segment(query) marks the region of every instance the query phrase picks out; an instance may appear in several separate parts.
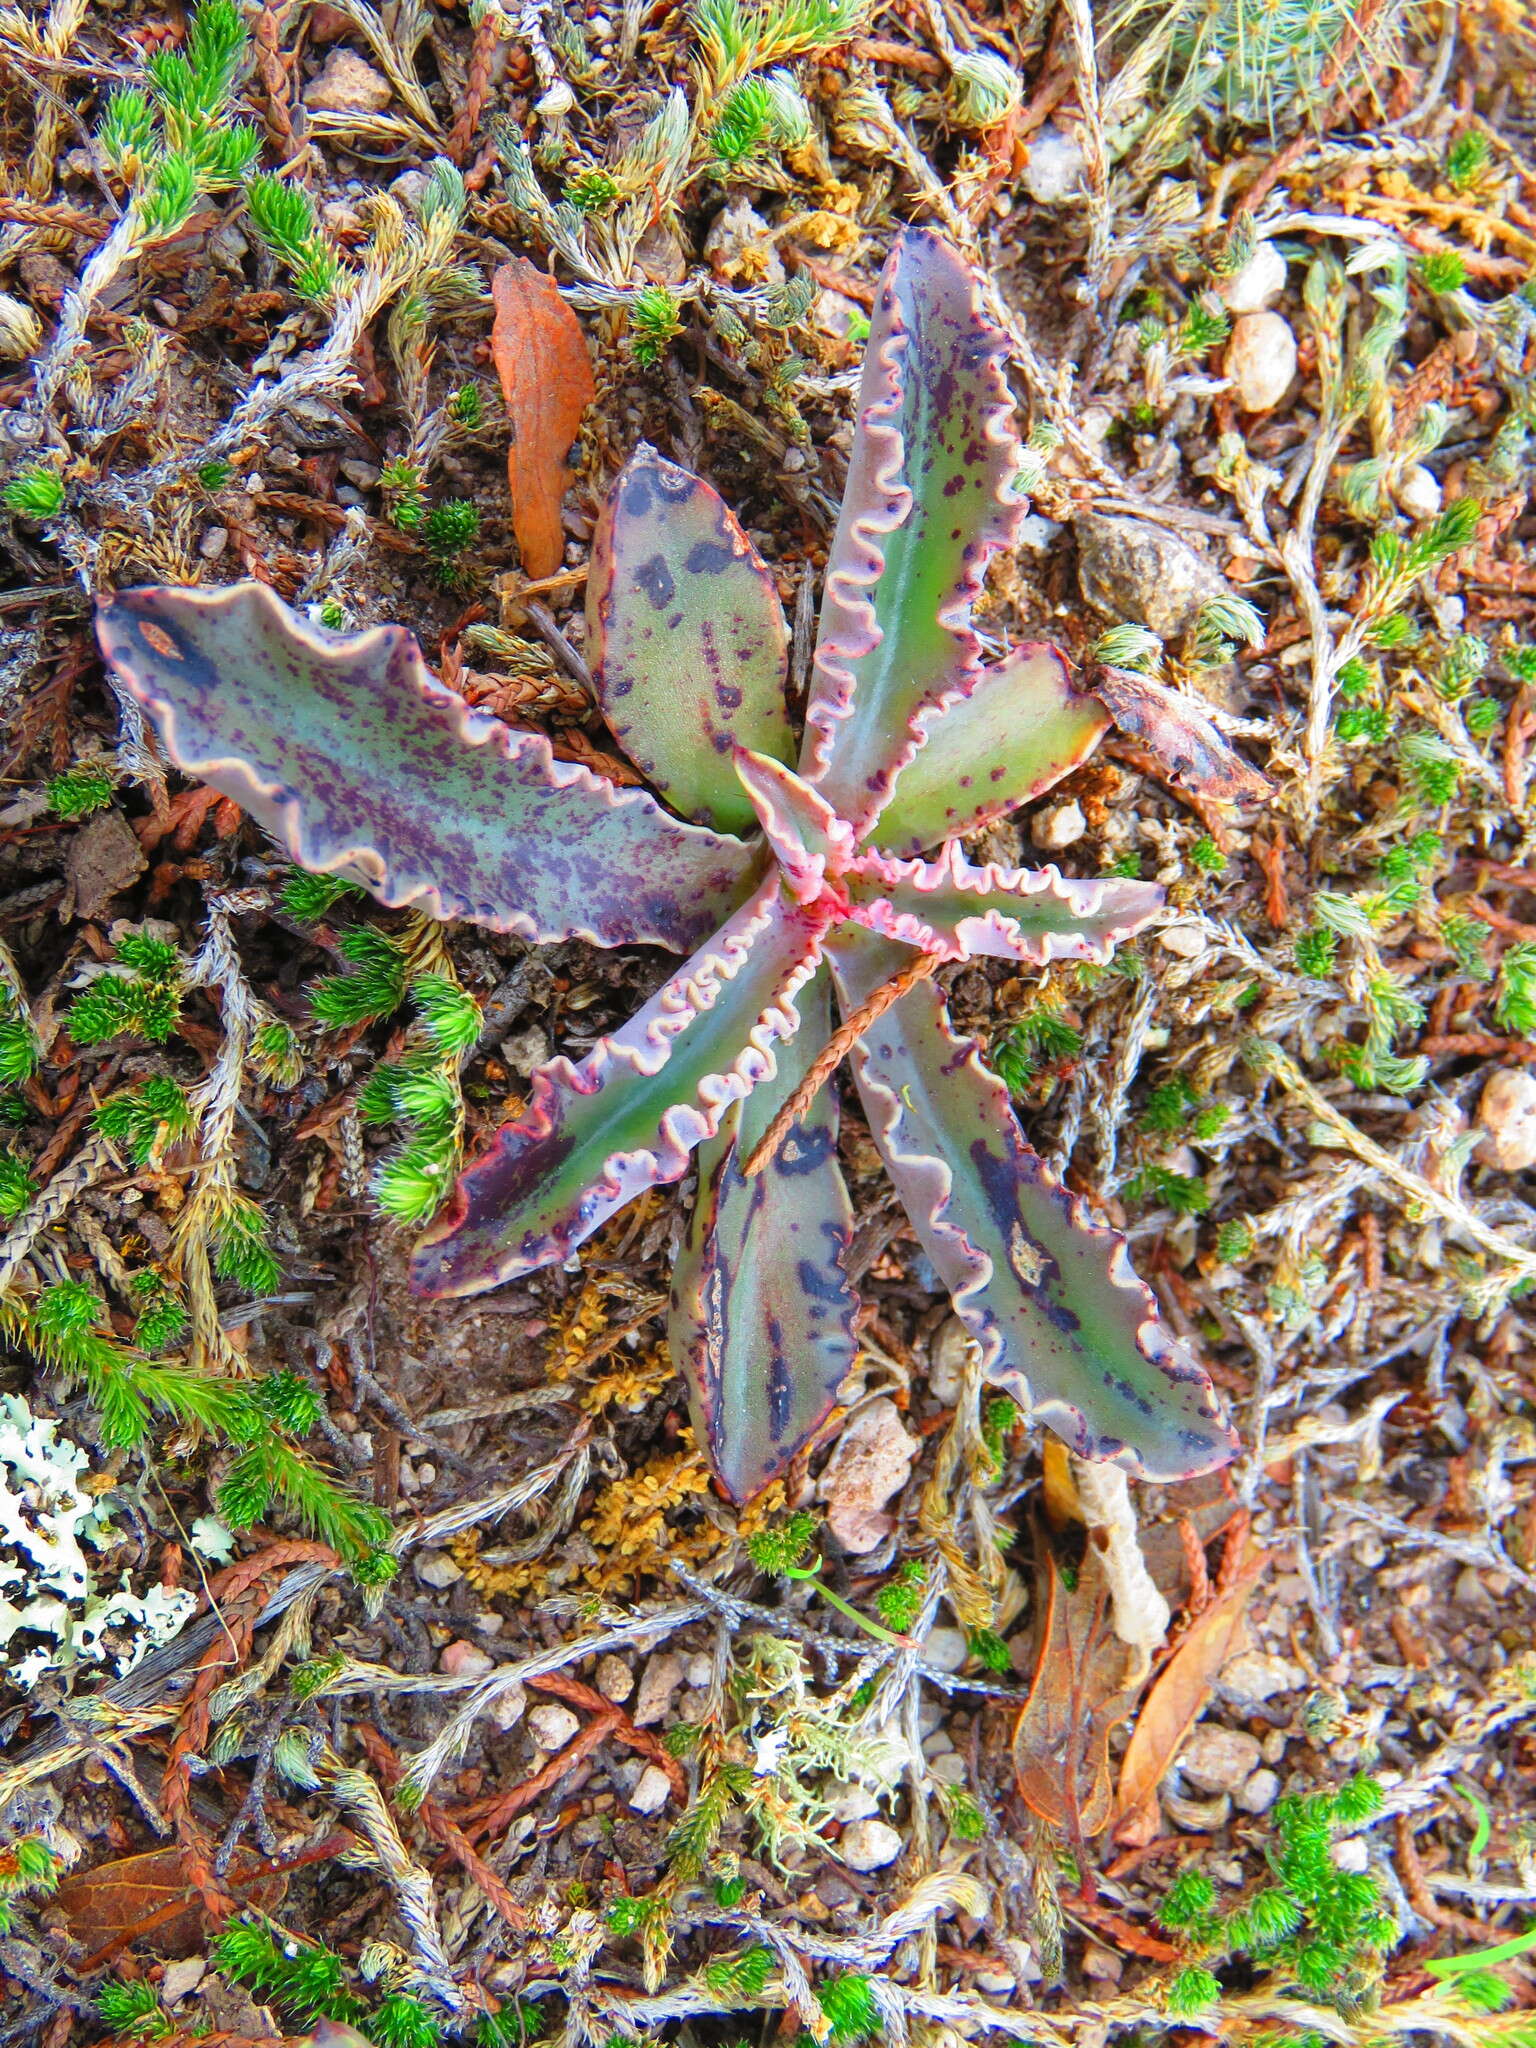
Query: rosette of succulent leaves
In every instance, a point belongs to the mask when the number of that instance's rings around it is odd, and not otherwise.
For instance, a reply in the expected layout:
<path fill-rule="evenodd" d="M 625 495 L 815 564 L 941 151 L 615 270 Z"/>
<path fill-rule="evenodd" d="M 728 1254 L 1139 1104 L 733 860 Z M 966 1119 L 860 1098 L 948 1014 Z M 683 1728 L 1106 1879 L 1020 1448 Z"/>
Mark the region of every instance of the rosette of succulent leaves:
<path fill-rule="evenodd" d="M 397 625 L 339 638 L 301 621 L 264 587 L 127 589 L 100 602 L 99 640 L 119 680 L 151 716 L 177 764 L 238 800 L 307 868 L 360 880 L 380 899 L 544 942 L 663 947 L 688 957 L 629 1023 L 573 1061 L 556 1057 L 533 1076 L 529 1105 L 470 1165 L 413 1255 L 413 1284 L 429 1297 L 468 1296 L 565 1260 L 626 1203 L 697 1168 L 697 1190 L 675 1267 L 669 1342 L 719 1479 L 737 1500 L 761 1490 L 819 1430 L 856 1355 L 851 1204 L 839 1166 L 834 1066 L 847 1054 L 869 1128 L 922 1247 L 949 1291 L 987 1374 L 1082 1454 L 1164 1479 L 1221 1465 L 1235 1446 L 1201 1366 L 1166 1330 L 1117 1233 L 1100 1226 L 1027 1145 L 1003 1084 L 952 1026 L 934 969 L 970 959 L 1103 961 L 1160 907 L 1154 884 L 971 863 L 960 839 L 1044 791 L 1090 754 L 1114 715 L 1212 795 L 1265 788 L 1187 700 L 1136 675 L 1097 672 L 1079 686 L 1056 649 L 1030 643 L 988 660 L 970 616 L 990 557 L 1010 546 L 1023 511 L 1003 337 L 982 315 L 974 274 L 945 242 L 918 230 L 900 238 L 877 293 L 841 516 L 832 543 L 803 735 L 786 709 L 787 630 L 772 577 L 711 487 L 642 446 L 617 481 L 593 543 L 588 627 L 603 714 L 650 788 L 622 788 L 464 703 L 425 671 L 416 642 Z"/>

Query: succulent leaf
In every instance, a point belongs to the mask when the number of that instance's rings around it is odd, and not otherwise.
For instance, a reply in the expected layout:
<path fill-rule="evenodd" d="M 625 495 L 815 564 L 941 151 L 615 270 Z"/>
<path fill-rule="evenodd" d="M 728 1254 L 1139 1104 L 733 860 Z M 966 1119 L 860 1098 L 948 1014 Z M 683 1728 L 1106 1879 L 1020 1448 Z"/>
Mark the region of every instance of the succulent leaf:
<path fill-rule="evenodd" d="M 859 396 L 859 418 L 842 509 L 829 557 L 801 770 L 864 838 L 889 800 L 895 779 L 918 747 L 920 714 L 970 687 L 980 654 L 969 616 L 991 554 L 1012 542 L 1023 508 L 1006 490 L 1020 458 L 1003 367 L 1007 339 L 981 314 L 976 276 L 954 249 L 927 231 L 903 234 L 880 282 Z"/>
<path fill-rule="evenodd" d="M 772 577 L 735 518 L 709 485 L 642 444 L 619 478 L 594 537 L 587 592 L 589 644 L 604 714 L 627 753 L 680 814 L 724 831 L 749 832 L 757 821 L 732 768 L 733 745 L 788 762 L 794 751 L 784 698 L 787 657 L 786 623 Z"/>
<path fill-rule="evenodd" d="M 1222 735 L 1199 702 L 1188 693 L 1173 690 L 1136 671 L 1100 664 L 1089 673 L 1089 687 L 1104 703 L 1116 724 L 1141 741 L 1173 776 L 1206 796 L 1233 801 L 1253 801 L 1273 793 L 1269 780 L 1250 765 Z"/>
<path fill-rule="evenodd" d="M 415 639 L 395 626 L 335 638 L 308 626 L 263 585 L 248 581 L 216 591 L 155 587 L 122 591 L 98 604 L 97 629 L 102 651 L 124 685 L 152 716 L 175 764 L 241 803 L 305 868 L 349 875 L 390 905 L 419 904 L 440 918 L 459 916 L 539 942 L 578 935 L 601 945 L 647 942 L 685 953 L 699 946 L 746 894 L 753 856 L 740 842 L 671 818 L 645 791 L 619 789 L 584 767 L 554 761 L 547 741 L 472 710 L 426 671 Z"/>
<path fill-rule="evenodd" d="M 675 1266 L 668 1338 L 672 1359 L 688 1385 L 696 1432 L 725 1488 L 738 1503 L 750 1498 L 779 1476 L 825 1420 L 857 1352 L 852 1323 L 858 1306 L 845 1272 L 854 1218 L 837 1160 L 837 1108 L 835 1092 L 825 1087 L 764 1169 L 749 1182 L 740 1170 L 827 1040 L 831 1027 L 831 979 L 823 966 L 798 998 L 802 1028 L 778 1053 L 778 1073 L 730 1111 L 718 1134 L 699 1149 L 699 1188 L 682 1251 Z"/>
<path fill-rule="evenodd" d="M 1040 795 L 1088 757 L 1111 721 L 1094 696 L 1074 689 L 1065 659 L 1053 646 L 1029 642 L 1013 649 L 1002 662 L 975 673 L 965 693 L 951 695 L 915 720 L 922 745 L 897 775 L 894 792 L 879 822 L 881 846 L 908 855 L 971 832 Z"/>
<path fill-rule="evenodd" d="M 1157 884 L 1134 881 L 1066 878 L 1053 865 L 1037 870 L 972 865 L 950 840 L 932 862 L 865 856 L 843 879 L 856 921 L 885 936 L 955 960 L 982 955 L 1038 964 L 1060 959 L 1109 960 L 1116 944 L 1141 929 L 1163 904 L 1163 891 Z"/>
<path fill-rule="evenodd" d="M 857 852 L 852 830 L 833 812 L 815 788 L 779 762 L 745 750 L 738 750 L 735 769 L 787 886 L 799 901 L 814 901 L 828 873 L 837 873 Z"/>
<path fill-rule="evenodd" d="M 1130 1268 L 1124 1237 L 1092 1222 L 1084 1204 L 1061 1187 L 1023 1139 L 1002 1083 L 983 1064 L 975 1042 L 955 1038 L 940 990 L 926 981 L 902 996 L 853 1052 L 854 1072 L 875 1141 L 921 1242 L 980 1349 L 987 1372 L 1084 1457 L 1115 1461 L 1139 1476 L 1167 1480 L 1203 1472 L 1229 1461 L 1237 1441 L 1219 1415 L 1209 1378 L 1159 1323 L 1155 1299 Z M 894 946 L 842 926 L 827 949 L 844 1006 L 860 1003 L 909 956 Z"/>
<path fill-rule="evenodd" d="M 695 1146 L 715 1134 L 727 1109 L 775 1072 L 774 1042 L 792 1038 L 800 1022 L 794 998 L 819 961 L 822 923 L 785 903 L 775 874 L 621 1030 L 599 1041 L 578 1065 L 559 1057 L 535 1072 L 530 1105 L 520 1120 L 503 1126 L 488 1150 L 468 1167 L 436 1225 L 417 1243 L 410 1276 L 417 1292 L 438 1297 L 474 1294 L 564 1258 L 637 1193 L 681 1178 Z"/>

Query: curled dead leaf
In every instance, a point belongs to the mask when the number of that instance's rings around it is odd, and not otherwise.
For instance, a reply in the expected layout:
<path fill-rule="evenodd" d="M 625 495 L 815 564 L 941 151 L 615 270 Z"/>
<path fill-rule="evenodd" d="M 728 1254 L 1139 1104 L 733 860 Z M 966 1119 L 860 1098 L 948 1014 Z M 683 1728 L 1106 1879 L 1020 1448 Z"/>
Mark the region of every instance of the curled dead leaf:
<path fill-rule="evenodd" d="M 1100 699 L 1118 726 L 1142 742 L 1171 775 L 1200 795 L 1235 802 L 1260 800 L 1274 793 L 1272 784 L 1230 745 L 1194 696 L 1168 688 L 1137 672 L 1099 663 L 1087 672 L 1087 689 Z"/>
<path fill-rule="evenodd" d="M 1219 1670 L 1242 1645 L 1246 1609 L 1255 1585 L 1267 1562 L 1268 1552 L 1254 1548 L 1242 1562 L 1232 1583 L 1192 1622 L 1157 1677 L 1139 1713 L 1121 1767 L 1114 1808 L 1116 1841 L 1142 1847 L 1158 1832 L 1157 1789 L 1203 1709 Z"/>
<path fill-rule="evenodd" d="M 494 317 L 490 346 L 512 429 L 508 466 L 513 525 L 526 575 L 535 581 L 552 576 L 560 569 L 564 550 L 560 508 L 572 475 L 568 457 L 595 389 L 590 360 L 582 328 L 551 278 L 524 259 L 514 258 L 498 267 L 492 278 Z"/>
<path fill-rule="evenodd" d="M 192 1953 L 203 1941 L 203 1905 L 196 1889 L 186 1879 L 182 1849 L 170 1846 L 115 1859 L 63 1880 L 51 1902 L 63 1914 L 71 1935 L 92 1955 L 141 1931 L 157 1952 L 174 1958 Z M 257 1875 L 265 1869 L 262 1859 L 249 1850 L 236 1849 L 229 1866 L 229 1886 L 244 1902 L 272 1912 L 281 1902 L 288 1884 L 283 1874 Z"/>

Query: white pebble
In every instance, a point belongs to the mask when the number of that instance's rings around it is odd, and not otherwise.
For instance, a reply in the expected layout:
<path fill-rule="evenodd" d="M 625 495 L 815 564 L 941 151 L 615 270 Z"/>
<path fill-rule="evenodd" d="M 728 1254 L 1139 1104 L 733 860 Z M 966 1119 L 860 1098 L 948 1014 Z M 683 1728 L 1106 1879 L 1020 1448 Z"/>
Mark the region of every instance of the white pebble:
<path fill-rule="evenodd" d="M 227 529 L 220 526 L 214 526 L 205 531 L 199 542 L 199 554 L 203 559 L 211 562 L 220 558 L 227 548 L 229 537 Z"/>
<path fill-rule="evenodd" d="M 1267 310 L 1284 290 L 1287 268 L 1285 258 L 1274 243 L 1266 241 L 1258 244 L 1241 268 L 1217 285 L 1217 291 L 1232 315 L 1246 315 Z"/>
<path fill-rule="evenodd" d="M 420 1583 L 435 1590 L 443 1590 L 457 1582 L 463 1575 L 461 1569 L 450 1555 L 441 1551 L 427 1551 L 418 1556 L 414 1567 L 415 1575 Z"/>
<path fill-rule="evenodd" d="M 476 1679 L 486 1676 L 495 1669 L 495 1660 L 474 1644 L 461 1639 L 446 1645 L 439 1658 L 439 1667 L 444 1673 L 464 1679 Z"/>
<path fill-rule="evenodd" d="M 1030 143 L 1022 181 L 1029 196 L 1039 204 L 1057 205 L 1072 197 L 1082 181 L 1085 159 L 1081 143 L 1074 137 L 1049 122 L 1042 126 Z"/>
<path fill-rule="evenodd" d="M 1201 930 L 1191 925 L 1180 925 L 1168 928 L 1158 933 L 1158 942 L 1167 951 L 1182 959 L 1191 960 L 1202 958 L 1208 949 L 1207 939 Z"/>
<path fill-rule="evenodd" d="M 849 1868 L 859 1872 L 869 1872 L 889 1866 L 901 1853 L 904 1845 L 901 1835 L 890 1825 L 878 1819 L 871 1818 L 858 1820 L 845 1827 L 839 1844 L 842 1857 Z"/>
<path fill-rule="evenodd" d="M 1282 316 L 1271 311 L 1244 314 L 1234 325 L 1225 356 L 1225 374 L 1233 381 L 1240 405 L 1249 413 L 1265 413 L 1277 406 L 1289 388 L 1297 369 L 1297 343 L 1291 327 Z"/>
<path fill-rule="evenodd" d="M 962 1669 L 969 1655 L 969 1646 L 963 1632 L 958 1629 L 946 1627 L 934 1627 L 923 1640 L 921 1651 L 925 1663 L 938 1670 L 956 1673 Z"/>
<path fill-rule="evenodd" d="M 1279 1794 L 1281 1781 L 1273 1770 L 1265 1768 L 1254 1772 L 1245 1782 L 1236 1796 L 1235 1803 L 1240 1810 L 1255 1815 L 1268 1811 Z"/>
<path fill-rule="evenodd" d="M 1190 1734 L 1179 1757 L 1179 1767 L 1186 1782 L 1199 1792 L 1215 1795 L 1235 1792 L 1246 1782 L 1262 1761 L 1259 1740 L 1246 1732 L 1204 1723 Z"/>
<path fill-rule="evenodd" d="M 659 1765 L 652 1763 L 645 1768 L 630 1795 L 628 1803 L 631 1809 L 641 1815 L 651 1815 L 660 1811 L 670 1796 L 670 1784 L 667 1774 Z"/>
<path fill-rule="evenodd" d="M 1334 1867 L 1345 1873 L 1362 1874 L 1369 1868 L 1369 1845 L 1363 1836 L 1354 1836 L 1335 1842 L 1332 1846 L 1330 1854 Z"/>
<path fill-rule="evenodd" d="M 638 1694 L 632 1717 L 638 1727 L 646 1727 L 662 1720 L 683 1677 L 683 1665 L 680 1657 L 668 1650 L 655 1654 L 649 1659 L 640 1680 Z"/>
<path fill-rule="evenodd" d="M 606 1699 L 619 1704 L 627 1701 L 634 1689 L 634 1676 L 628 1664 L 619 1656 L 609 1652 L 598 1659 L 595 1677 L 597 1691 Z"/>
<path fill-rule="evenodd" d="M 1396 495 L 1400 508 L 1412 518 L 1426 520 L 1436 517 L 1442 508 L 1443 496 L 1440 484 L 1432 472 L 1424 465 L 1414 465 L 1406 471 L 1397 484 Z"/>
<path fill-rule="evenodd" d="M 535 1708 L 527 1715 L 528 1730 L 540 1750 L 555 1752 L 563 1748 L 578 1734 L 581 1724 L 578 1716 L 566 1706 L 551 1702 Z"/>
<path fill-rule="evenodd" d="M 1496 1070 L 1484 1086 L 1479 1103 L 1478 1120 L 1482 1133 L 1475 1155 L 1479 1163 L 1503 1172 L 1519 1172 L 1536 1165 L 1536 1078 L 1524 1069 L 1508 1068 Z"/>
<path fill-rule="evenodd" d="M 1077 843 L 1084 835 L 1087 828 L 1085 816 L 1077 802 L 1070 800 L 1037 814 L 1031 821 L 1031 839 L 1037 848 L 1047 851 L 1061 851 Z"/>

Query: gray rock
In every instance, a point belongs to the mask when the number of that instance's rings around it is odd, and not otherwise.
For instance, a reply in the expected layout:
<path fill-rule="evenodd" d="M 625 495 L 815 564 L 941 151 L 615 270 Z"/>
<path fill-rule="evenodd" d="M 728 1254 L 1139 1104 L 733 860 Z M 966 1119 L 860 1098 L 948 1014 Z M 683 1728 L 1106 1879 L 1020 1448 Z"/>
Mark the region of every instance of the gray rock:
<path fill-rule="evenodd" d="M 1211 563 L 1171 532 L 1152 523 L 1133 518 L 1088 513 L 1074 521 L 1079 557 L 1079 583 L 1086 601 L 1109 620 L 1140 622 L 1165 640 L 1176 639 L 1192 627 L 1204 601 L 1228 593 L 1227 583 Z"/>
<path fill-rule="evenodd" d="M 1260 1765 L 1262 1752 L 1259 1740 L 1245 1732 L 1206 1723 L 1195 1728 L 1187 1740 L 1179 1758 L 1179 1767 L 1186 1782 L 1199 1792 L 1215 1795 L 1235 1793 Z"/>
<path fill-rule="evenodd" d="M 551 1702 L 532 1709 L 527 1715 L 527 1723 L 530 1734 L 539 1748 L 552 1753 L 561 1750 L 578 1734 L 581 1724 L 578 1716 L 565 1706 Z"/>
<path fill-rule="evenodd" d="M 632 1717 L 637 1725 L 643 1727 L 655 1724 L 663 1718 L 683 1676 L 682 1659 L 672 1652 L 658 1652 L 649 1659 L 641 1678 Z"/>
<path fill-rule="evenodd" d="M 666 1773 L 659 1765 L 652 1763 L 645 1768 L 630 1795 L 628 1803 L 633 1812 L 646 1816 L 658 1813 L 670 1797 L 670 1782 Z"/>
<path fill-rule="evenodd" d="M 839 1845 L 843 1860 L 854 1871 L 869 1872 L 889 1866 L 901 1853 L 904 1844 L 901 1835 L 887 1823 L 875 1818 L 857 1820 L 845 1827 Z"/>
<path fill-rule="evenodd" d="M 1276 1697 L 1300 1690 L 1307 1684 L 1306 1674 L 1299 1667 L 1283 1657 L 1260 1651 L 1246 1651 L 1231 1659 L 1221 1668 L 1216 1686 L 1223 1697 L 1241 1708 L 1253 1709 Z"/>
<path fill-rule="evenodd" d="M 1240 1810 L 1250 1814 L 1261 1814 L 1269 1810 L 1279 1795 L 1281 1781 L 1275 1771 L 1265 1768 L 1252 1773 L 1236 1795 L 1235 1803 Z"/>
<path fill-rule="evenodd" d="M 414 1564 L 415 1576 L 421 1584 L 436 1590 L 447 1589 L 463 1577 L 461 1569 L 450 1555 L 441 1551 L 427 1551 L 419 1555 Z"/>

